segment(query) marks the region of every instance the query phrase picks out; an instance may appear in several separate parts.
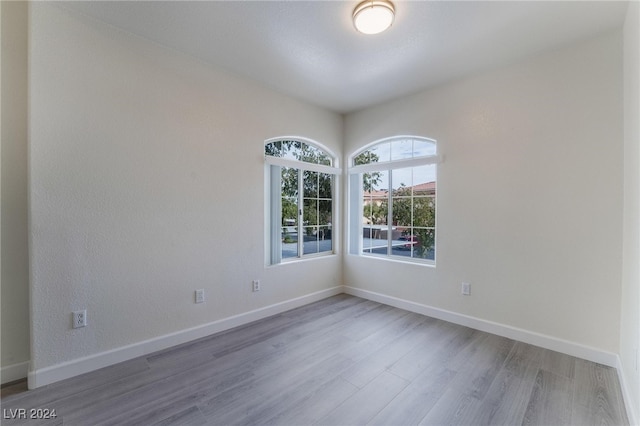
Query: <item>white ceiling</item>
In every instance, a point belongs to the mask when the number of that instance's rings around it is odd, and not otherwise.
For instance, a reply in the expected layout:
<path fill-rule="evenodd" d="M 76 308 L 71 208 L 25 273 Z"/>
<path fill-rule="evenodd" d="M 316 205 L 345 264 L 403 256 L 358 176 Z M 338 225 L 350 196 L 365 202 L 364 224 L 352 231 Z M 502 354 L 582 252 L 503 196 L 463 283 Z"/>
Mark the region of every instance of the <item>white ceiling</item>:
<path fill-rule="evenodd" d="M 628 2 L 608 1 L 530 2 L 504 1 L 395 1 L 396 19 L 391 29 L 381 34 L 368 36 L 356 32 L 351 21 L 351 13 L 360 0 L 350 1 L 241 1 L 105 2 L 89 1 L 64 3 L 64 6 L 263 83 L 276 90 L 341 113 L 353 111 L 538 53 L 622 27 Z"/>

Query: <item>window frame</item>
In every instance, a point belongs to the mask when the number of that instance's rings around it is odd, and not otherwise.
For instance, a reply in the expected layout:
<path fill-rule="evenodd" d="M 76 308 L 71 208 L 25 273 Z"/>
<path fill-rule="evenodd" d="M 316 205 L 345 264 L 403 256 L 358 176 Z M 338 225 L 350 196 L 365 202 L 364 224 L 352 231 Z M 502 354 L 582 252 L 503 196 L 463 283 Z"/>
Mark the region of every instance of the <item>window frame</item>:
<path fill-rule="evenodd" d="M 348 193 L 347 197 L 348 207 L 347 219 L 348 223 L 347 254 L 400 262 L 406 262 L 436 267 L 437 247 L 438 176 L 438 169 L 437 165 L 441 163 L 442 158 L 438 152 L 438 144 L 435 139 L 421 136 L 407 135 L 398 135 L 377 140 L 362 147 L 349 156 L 348 177 Z M 387 173 L 389 186 L 393 186 L 392 178 L 394 170 L 412 168 L 434 164 L 436 189 L 433 197 L 434 203 L 434 224 L 433 228 L 434 236 L 433 246 L 434 260 L 423 258 L 395 255 L 390 250 L 393 227 L 393 191 L 391 187 L 387 189 L 386 199 L 388 208 L 387 215 L 387 241 L 388 245 L 386 254 L 369 253 L 365 251 L 363 231 L 364 227 L 362 222 L 364 202 L 363 173 L 382 172 Z M 432 142 L 436 151 L 432 154 L 414 157 L 412 152 L 412 157 L 354 165 L 355 159 L 363 153 L 377 146 L 387 143 L 391 144 L 395 142 L 407 139 Z"/>
<path fill-rule="evenodd" d="M 263 152 L 265 160 L 265 260 L 267 267 L 320 257 L 336 255 L 339 236 L 338 206 L 339 192 L 339 180 L 342 170 L 337 166 L 339 159 L 332 151 L 322 144 L 308 138 L 296 136 L 283 136 L 268 139 L 264 141 L 263 148 L 274 142 L 299 142 L 319 150 L 330 159 L 331 165 L 307 162 L 302 160 L 273 156 Z M 331 234 L 332 246 L 330 251 L 304 253 L 304 240 L 300 237 L 305 227 L 304 220 L 304 204 L 305 196 L 303 188 L 305 171 L 331 175 Z M 298 170 L 298 189 L 297 193 L 298 211 L 297 223 L 298 241 L 297 255 L 293 257 L 282 258 L 282 198 L 281 173 L 283 167 L 292 168 Z"/>

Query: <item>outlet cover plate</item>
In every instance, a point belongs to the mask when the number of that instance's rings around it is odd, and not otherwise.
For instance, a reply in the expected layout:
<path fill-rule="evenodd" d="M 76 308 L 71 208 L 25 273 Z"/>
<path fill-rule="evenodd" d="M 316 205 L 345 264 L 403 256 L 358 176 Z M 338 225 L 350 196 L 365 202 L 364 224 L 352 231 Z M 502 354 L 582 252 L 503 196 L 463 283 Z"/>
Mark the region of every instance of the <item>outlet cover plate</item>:
<path fill-rule="evenodd" d="M 86 310 L 82 310 L 80 311 L 74 311 L 72 314 L 72 320 L 73 328 L 81 328 L 87 326 L 87 317 Z"/>
<path fill-rule="evenodd" d="M 470 295 L 471 293 L 471 284 L 466 282 L 463 282 L 462 284 L 461 291 L 462 295 Z"/>

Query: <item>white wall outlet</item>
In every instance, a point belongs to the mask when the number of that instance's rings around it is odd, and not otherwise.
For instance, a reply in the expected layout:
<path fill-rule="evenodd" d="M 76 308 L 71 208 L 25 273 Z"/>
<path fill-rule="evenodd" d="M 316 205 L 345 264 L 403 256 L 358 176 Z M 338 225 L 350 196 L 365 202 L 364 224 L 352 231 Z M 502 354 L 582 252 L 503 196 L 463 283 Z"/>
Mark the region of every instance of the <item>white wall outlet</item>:
<path fill-rule="evenodd" d="M 467 282 L 462 282 L 461 289 L 462 296 L 463 295 L 470 295 L 471 293 L 471 284 Z"/>
<path fill-rule="evenodd" d="M 257 292 L 261 290 L 261 285 L 260 280 L 253 280 L 252 283 L 252 290 L 253 292 Z"/>
<path fill-rule="evenodd" d="M 204 289 L 197 289 L 199 290 L 195 290 L 195 303 L 204 303 L 205 299 L 204 293 Z"/>
<path fill-rule="evenodd" d="M 87 315 L 86 310 L 82 310 L 80 311 L 74 311 L 72 314 L 72 320 L 73 328 L 81 328 L 87 326 Z"/>

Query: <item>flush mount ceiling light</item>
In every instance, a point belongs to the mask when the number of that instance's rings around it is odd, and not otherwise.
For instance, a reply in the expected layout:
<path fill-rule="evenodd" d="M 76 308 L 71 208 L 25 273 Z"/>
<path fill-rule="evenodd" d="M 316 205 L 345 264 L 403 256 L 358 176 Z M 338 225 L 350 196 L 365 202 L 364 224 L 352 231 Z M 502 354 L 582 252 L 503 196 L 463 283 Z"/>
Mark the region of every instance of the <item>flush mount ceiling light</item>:
<path fill-rule="evenodd" d="M 385 0 L 367 0 L 362 2 L 354 9 L 353 16 L 354 27 L 360 32 L 366 34 L 376 34 L 384 31 L 390 27 L 394 21 L 395 11 L 393 4 L 389 1 Z"/>

